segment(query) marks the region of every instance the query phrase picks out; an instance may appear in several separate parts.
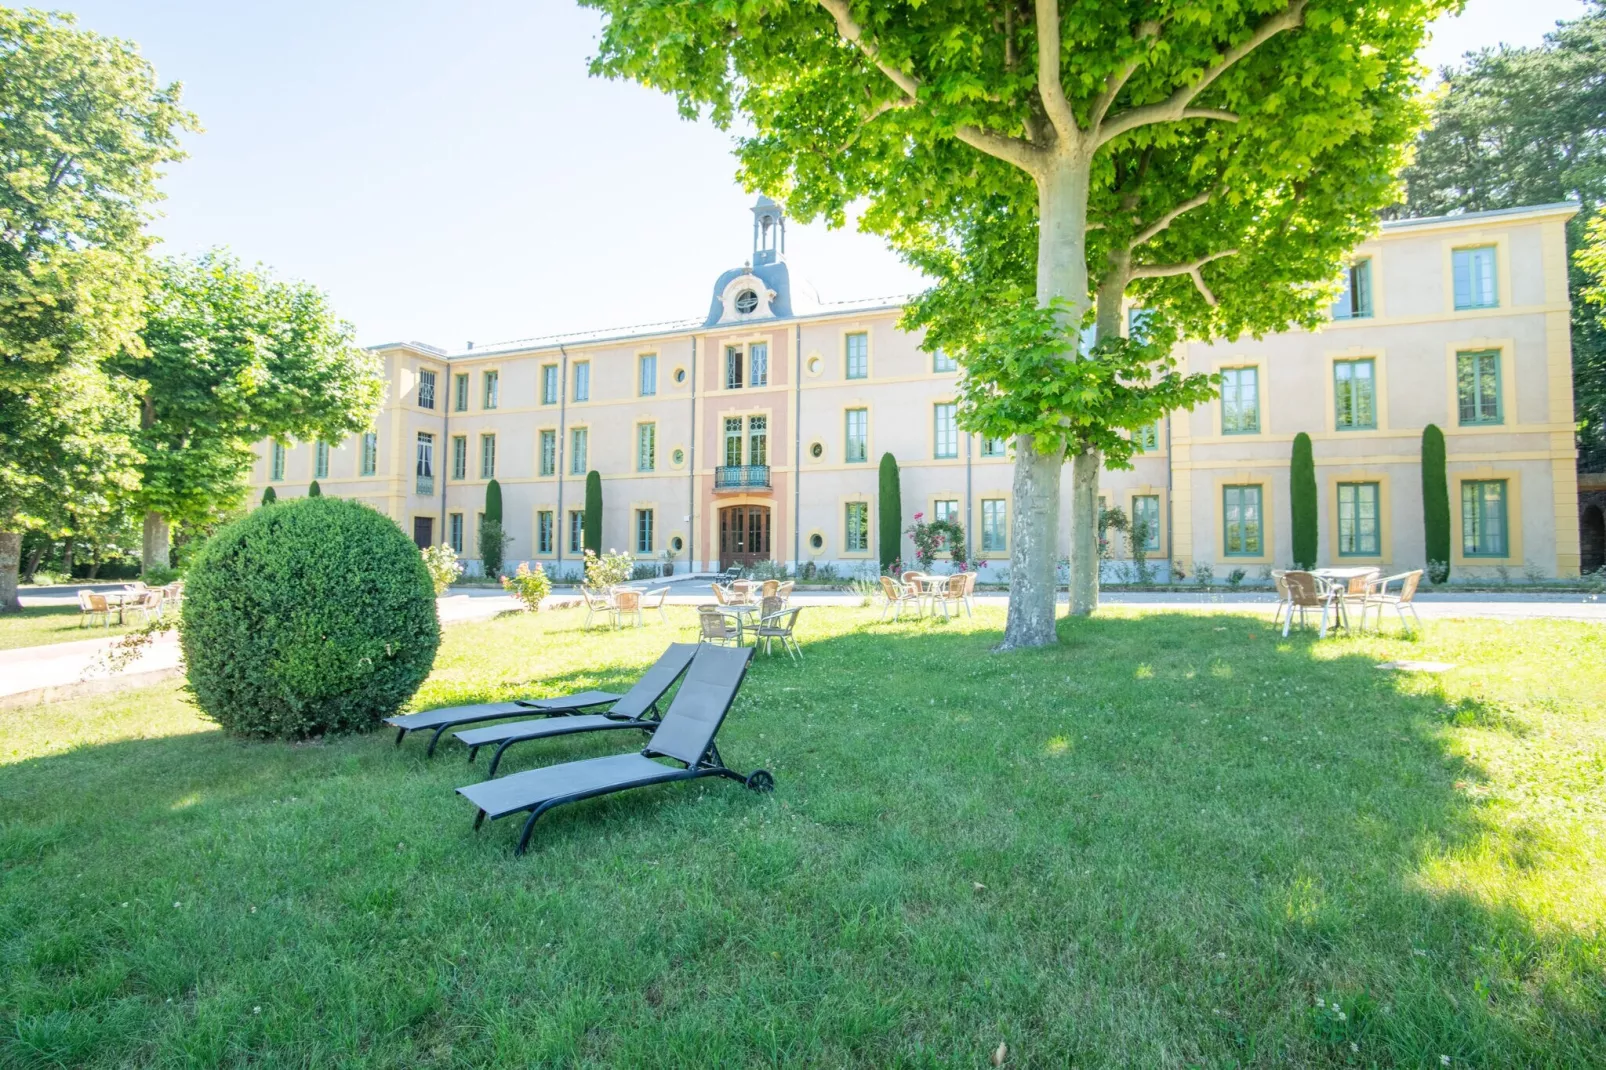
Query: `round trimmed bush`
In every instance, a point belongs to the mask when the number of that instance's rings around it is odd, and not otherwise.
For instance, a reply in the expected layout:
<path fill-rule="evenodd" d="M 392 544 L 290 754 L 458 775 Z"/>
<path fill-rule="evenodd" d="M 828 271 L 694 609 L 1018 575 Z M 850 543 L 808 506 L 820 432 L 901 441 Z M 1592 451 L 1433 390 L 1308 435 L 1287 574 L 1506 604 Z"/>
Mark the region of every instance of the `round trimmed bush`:
<path fill-rule="evenodd" d="M 369 730 L 411 698 L 431 669 L 441 637 L 431 578 L 418 550 L 392 520 L 367 506 L 341 499 L 318 497 L 286 502 L 248 514 L 209 538 L 188 571 L 182 613 L 182 641 L 190 687 L 202 711 L 227 731 L 251 738 L 298 739 L 327 733 Z"/>

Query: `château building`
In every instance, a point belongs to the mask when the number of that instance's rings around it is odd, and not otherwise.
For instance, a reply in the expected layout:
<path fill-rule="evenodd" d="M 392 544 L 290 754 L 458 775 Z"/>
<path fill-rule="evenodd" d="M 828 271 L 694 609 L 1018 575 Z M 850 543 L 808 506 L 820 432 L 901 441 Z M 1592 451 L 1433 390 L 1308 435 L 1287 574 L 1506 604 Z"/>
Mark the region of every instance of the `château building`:
<path fill-rule="evenodd" d="M 695 571 L 759 561 L 853 569 L 876 558 L 878 462 L 889 451 L 899 461 L 904 527 L 916 513 L 959 520 L 975 555 L 996 570 L 1007 565 L 1013 508 L 1011 444 L 967 434 L 956 425 L 956 364 L 947 354 L 922 352 L 919 336 L 900 330 L 898 302 L 818 304 L 793 287 L 785 255 L 785 221 L 777 204 L 761 197 L 753 210 L 752 259 L 717 278 L 706 315 L 679 323 L 532 339 L 452 352 L 413 341 L 379 345 L 390 387 L 373 431 L 339 443 L 261 444 L 252 484 L 293 498 L 317 478 L 324 493 L 361 500 L 392 517 L 422 545 L 445 541 L 472 560 L 488 480 L 502 485 L 508 562 L 536 561 L 562 576 L 578 570 L 586 473 L 601 474 L 604 546 Z M 1134 469 L 1104 473 L 1100 494 L 1147 528 L 1146 555 L 1163 578 L 1173 561 L 1188 575 L 1201 565 L 1253 574 L 1290 563 L 1289 466 L 1295 434 L 1312 436 L 1319 495 L 1322 564 L 1371 564 L 1398 571 L 1425 564 L 1420 447 L 1426 425 L 1441 427 L 1447 444 L 1454 576 L 1578 576 L 1580 551 L 1564 225 L 1577 206 L 1568 203 L 1386 223 L 1354 252 L 1345 292 L 1324 329 L 1179 347 L 1184 368 L 1223 374 L 1221 398 L 1143 429 Z M 1069 465 L 1061 509 L 1069 510 Z"/>

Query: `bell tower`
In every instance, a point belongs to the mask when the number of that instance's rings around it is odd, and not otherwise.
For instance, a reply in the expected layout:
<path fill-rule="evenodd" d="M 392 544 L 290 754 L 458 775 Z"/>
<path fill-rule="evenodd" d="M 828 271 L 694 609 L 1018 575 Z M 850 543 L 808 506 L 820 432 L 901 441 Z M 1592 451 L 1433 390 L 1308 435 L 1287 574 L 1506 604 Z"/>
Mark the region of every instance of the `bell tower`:
<path fill-rule="evenodd" d="M 752 210 L 754 218 L 752 264 L 755 268 L 777 263 L 784 259 L 785 246 L 784 216 L 779 205 L 766 196 L 760 195 Z"/>

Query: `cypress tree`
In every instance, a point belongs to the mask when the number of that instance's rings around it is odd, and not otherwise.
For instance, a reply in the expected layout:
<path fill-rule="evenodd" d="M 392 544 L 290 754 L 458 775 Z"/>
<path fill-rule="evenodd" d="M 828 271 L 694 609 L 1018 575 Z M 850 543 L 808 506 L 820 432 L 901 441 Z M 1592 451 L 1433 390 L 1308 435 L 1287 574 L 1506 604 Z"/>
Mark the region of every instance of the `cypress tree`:
<path fill-rule="evenodd" d="M 893 454 L 886 452 L 881 459 L 879 473 L 879 536 L 878 540 L 880 564 L 883 572 L 899 559 L 902 535 L 901 526 L 901 490 L 899 469 Z"/>
<path fill-rule="evenodd" d="M 1449 579 L 1451 554 L 1450 511 L 1446 466 L 1446 447 L 1442 430 L 1430 423 L 1424 429 L 1422 437 L 1422 458 L 1421 465 L 1424 531 L 1424 546 L 1430 579 L 1436 583 L 1444 583 Z"/>
<path fill-rule="evenodd" d="M 492 479 L 487 483 L 484 516 L 485 521 L 500 524 L 503 519 L 503 506 L 501 489 L 498 480 Z"/>
<path fill-rule="evenodd" d="M 318 481 L 315 480 L 311 482 L 308 491 L 308 497 L 314 498 L 321 497 L 322 493 Z"/>
<path fill-rule="evenodd" d="M 1301 432 L 1296 435 L 1293 443 L 1290 476 L 1290 491 L 1293 561 L 1298 569 L 1309 569 L 1316 565 L 1319 544 L 1318 495 L 1314 466 L 1312 442 L 1308 434 Z"/>
<path fill-rule="evenodd" d="M 271 485 L 265 488 L 261 501 L 261 505 L 270 505 L 275 503 L 277 499 L 276 491 Z"/>
<path fill-rule="evenodd" d="M 583 540 L 584 548 L 592 551 L 600 556 L 602 552 L 602 491 L 600 474 L 595 470 L 589 471 L 586 478 L 585 501 L 583 521 Z"/>

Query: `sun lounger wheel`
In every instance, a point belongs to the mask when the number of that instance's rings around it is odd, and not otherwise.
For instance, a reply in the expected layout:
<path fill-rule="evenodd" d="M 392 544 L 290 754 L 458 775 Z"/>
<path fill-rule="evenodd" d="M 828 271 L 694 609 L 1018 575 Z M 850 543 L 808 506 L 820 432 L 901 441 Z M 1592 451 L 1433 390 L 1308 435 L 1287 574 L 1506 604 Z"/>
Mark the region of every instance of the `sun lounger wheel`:
<path fill-rule="evenodd" d="M 744 785 L 750 790 L 761 793 L 773 792 L 775 784 L 772 774 L 768 770 L 759 769 L 748 775 L 744 781 Z"/>

